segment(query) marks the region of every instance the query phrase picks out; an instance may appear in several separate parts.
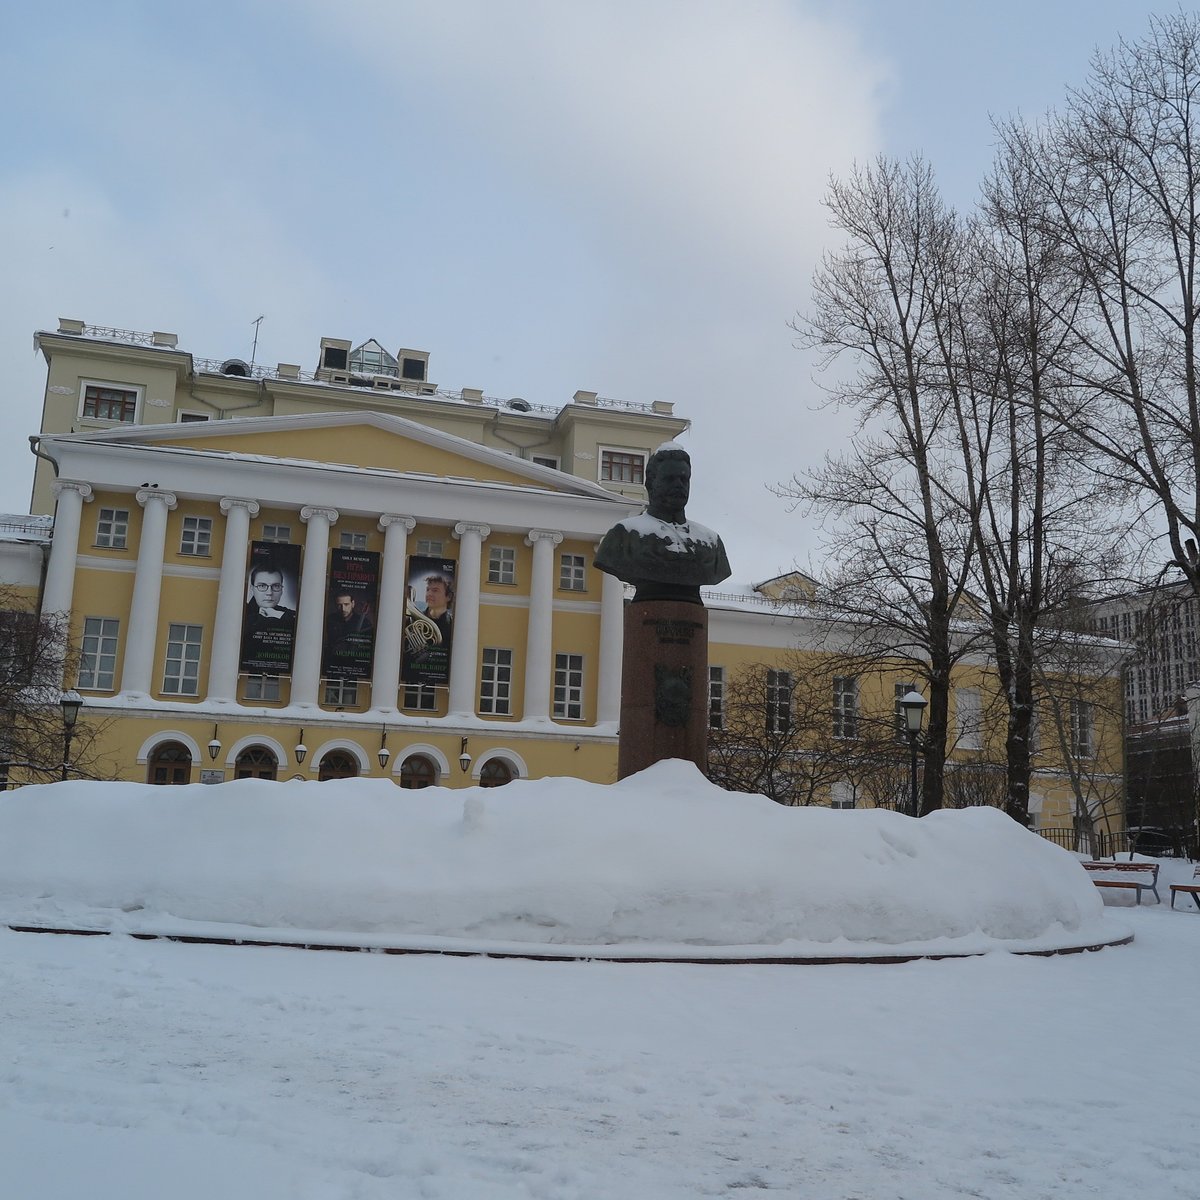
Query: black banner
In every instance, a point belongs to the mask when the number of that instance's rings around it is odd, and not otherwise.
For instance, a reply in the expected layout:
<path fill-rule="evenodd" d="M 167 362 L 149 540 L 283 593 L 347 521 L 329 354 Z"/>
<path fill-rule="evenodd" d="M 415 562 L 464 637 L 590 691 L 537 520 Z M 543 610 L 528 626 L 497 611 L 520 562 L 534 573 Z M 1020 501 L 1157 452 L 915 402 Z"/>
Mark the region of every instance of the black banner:
<path fill-rule="evenodd" d="M 324 678 L 363 679 L 371 676 L 377 616 L 380 556 L 377 552 L 334 549 L 331 558 L 321 672 Z"/>
<path fill-rule="evenodd" d="M 409 563 L 403 633 L 402 680 L 409 684 L 444 685 L 449 681 L 450 659 L 453 631 L 455 561 L 423 556 L 410 556 Z"/>
<path fill-rule="evenodd" d="M 296 545 L 256 541 L 251 543 L 239 667 L 242 673 L 269 675 L 289 674 L 292 668 L 296 628 L 296 614 L 299 601 L 300 547 Z"/>

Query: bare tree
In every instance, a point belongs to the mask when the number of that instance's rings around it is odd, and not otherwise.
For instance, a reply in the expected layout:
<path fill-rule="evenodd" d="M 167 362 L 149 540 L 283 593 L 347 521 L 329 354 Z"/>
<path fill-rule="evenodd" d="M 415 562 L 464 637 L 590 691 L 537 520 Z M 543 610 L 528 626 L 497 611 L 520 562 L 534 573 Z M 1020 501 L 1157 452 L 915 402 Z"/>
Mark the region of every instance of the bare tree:
<path fill-rule="evenodd" d="M 953 625 L 971 573 L 977 527 L 974 514 L 964 511 L 960 459 L 947 451 L 947 428 L 954 426 L 952 380 L 958 370 L 959 316 L 954 284 L 964 243 L 960 223 L 942 202 L 928 165 L 919 160 L 904 164 L 882 159 L 830 185 L 826 203 L 847 245 L 826 257 L 815 278 L 813 310 L 794 325 L 805 344 L 823 349 L 827 363 L 846 355 L 855 373 L 832 391 L 833 399 L 858 413 L 860 427 L 846 456 L 827 459 L 823 468 L 776 490 L 833 522 L 820 594 L 828 611 L 846 618 L 855 640 L 854 652 L 864 664 L 899 663 L 928 690 L 921 811 L 926 813 L 942 804 L 952 669 L 970 647 Z"/>
<path fill-rule="evenodd" d="M 67 647 L 67 626 L 63 614 L 41 615 L 29 610 L 23 597 L 12 588 L 0 586 L 0 789 L 11 782 L 48 782 L 59 779 L 65 771 L 70 777 L 111 778 L 111 768 L 99 760 L 98 741 L 105 724 L 84 717 L 75 725 L 70 741 L 70 761 L 66 760 L 66 742 L 61 703 L 64 664 L 70 677 L 74 677 L 78 656 Z"/>

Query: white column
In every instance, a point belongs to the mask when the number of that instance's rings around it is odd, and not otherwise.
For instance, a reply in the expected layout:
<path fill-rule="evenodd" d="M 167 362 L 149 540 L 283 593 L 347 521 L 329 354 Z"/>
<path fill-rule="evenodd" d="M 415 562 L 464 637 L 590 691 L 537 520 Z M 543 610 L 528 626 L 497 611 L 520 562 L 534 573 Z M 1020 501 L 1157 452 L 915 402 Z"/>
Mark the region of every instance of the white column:
<path fill-rule="evenodd" d="M 624 584 L 614 576 L 604 573 L 602 583 L 600 635 L 600 657 L 597 699 L 597 723 L 619 723 L 621 711 L 621 686 L 624 627 Z"/>
<path fill-rule="evenodd" d="M 376 633 L 372 686 L 372 705 L 375 710 L 396 711 L 401 659 L 401 642 L 405 603 L 405 565 L 408 535 L 416 525 L 414 517 L 394 514 L 382 514 L 377 524 L 385 536 L 381 572 L 379 602 L 375 625 Z"/>
<path fill-rule="evenodd" d="M 139 489 L 135 497 L 144 510 L 135 573 L 135 577 L 125 642 L 126 647 L 122 675 L 122 694 L 142 696 L 149 694 L 154 653 L 157 638 L 167 520 L 169 511 L 176 507 L 177 499 L 173 493 L 152 489 Z"/>
<path fill-rule="evenodd" d="M 297 621 L 291 692 L 292 705 L 317 706 L 326 599 L 325 592 L 330 528 L 338 519 L 337 510 L 305 506 L 300 512 L 301 520 L 307 524 L 302 572 L 300 601 Z"/>
<path fill-rule="evenodd" d="M 208 700 L 219 703 L 235 703 L 241 634 L 245 595 L 246 554 L 251 518 L 259 512 L 260 506 L 256 500 L 225 497 L 220 502 L 220 508 L 226 515 L 220 579 L 216 606 L 208 686 Z"/>
<path fill-rule="evenodd" d="M 86 483 L 59 479 L 54 485 L 56 503 L 52 541 L 43 594 L 43 612 L 48 615 L 54 613 L 71 613 L 83 504 L 92 498 L 92 487 Z"/>
<path fill-rule="evenodd" d="M 531 530 L 524 541 L 533 548 L 533 560 L 528 621 L 523 718 L 548 721 L 550 716 L 552 636 L 553 572 L 554 547 L 562 542 L 562 533 L 545 530 Z"/>
<path fill-rule="evenodd" d="M 454 535 L 460 539 L 460 550 L 455 582 L 455 596 L 449 689 L 449 715 L 474 716 L 476 702 L 476 672 L 479 649 L 479 605 L 482 543 L 490 533 L 490 526 L 478 523 L 460 522 L 454 526 Z"/>

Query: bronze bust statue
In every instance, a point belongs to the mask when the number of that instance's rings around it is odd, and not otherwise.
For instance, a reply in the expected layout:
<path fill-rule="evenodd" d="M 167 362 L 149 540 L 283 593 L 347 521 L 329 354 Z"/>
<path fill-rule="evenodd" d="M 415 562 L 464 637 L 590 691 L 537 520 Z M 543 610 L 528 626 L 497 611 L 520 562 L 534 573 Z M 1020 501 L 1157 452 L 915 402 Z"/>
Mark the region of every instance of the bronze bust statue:
<path fill-rule="evenodd" d="M 691 464 L 688 453 L 676 443 L 666 443 L 648 458 L 645 476 L 649 500 L 646 513 L 620 521 L 605 534 L 595 558 L 595 567 L 635 586 L 634 600 L 670 600 L 701 604 L 699 587 L 713 585 L 729 577 L 731 570 L 721 538 L 705 526 L 686 520 L 685 509 L 690 493 Z"/>

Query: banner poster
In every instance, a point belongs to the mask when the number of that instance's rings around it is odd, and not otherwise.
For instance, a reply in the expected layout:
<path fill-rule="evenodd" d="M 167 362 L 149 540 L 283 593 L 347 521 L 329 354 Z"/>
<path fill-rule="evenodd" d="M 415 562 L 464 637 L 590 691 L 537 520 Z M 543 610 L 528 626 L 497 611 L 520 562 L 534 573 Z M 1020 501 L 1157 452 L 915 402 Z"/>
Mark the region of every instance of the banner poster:
<path fill-rule="evenodd" d="M 251 543 L 239 666 L 240 672 L 258 675 L 280 675 L 292 672 L 299 590 L 301 546 L 296 545 L 256 541 Z"/>
<path fill-rule="evenodd" d="M 380 560 L 378 552 L 337 549 L 332 551 L 328 582 L 325 627 L 321 670 L 323 678 L 363 679 L 371 676 L 376 629 Z"/>
<path fill-rule="evenodd" d="M 402 680 L 408 684 L 445 685 L 449 680 L 455 592 L 456 561 L 424 556 L 410 556 L 408 567 L 403 633 Z"/>

